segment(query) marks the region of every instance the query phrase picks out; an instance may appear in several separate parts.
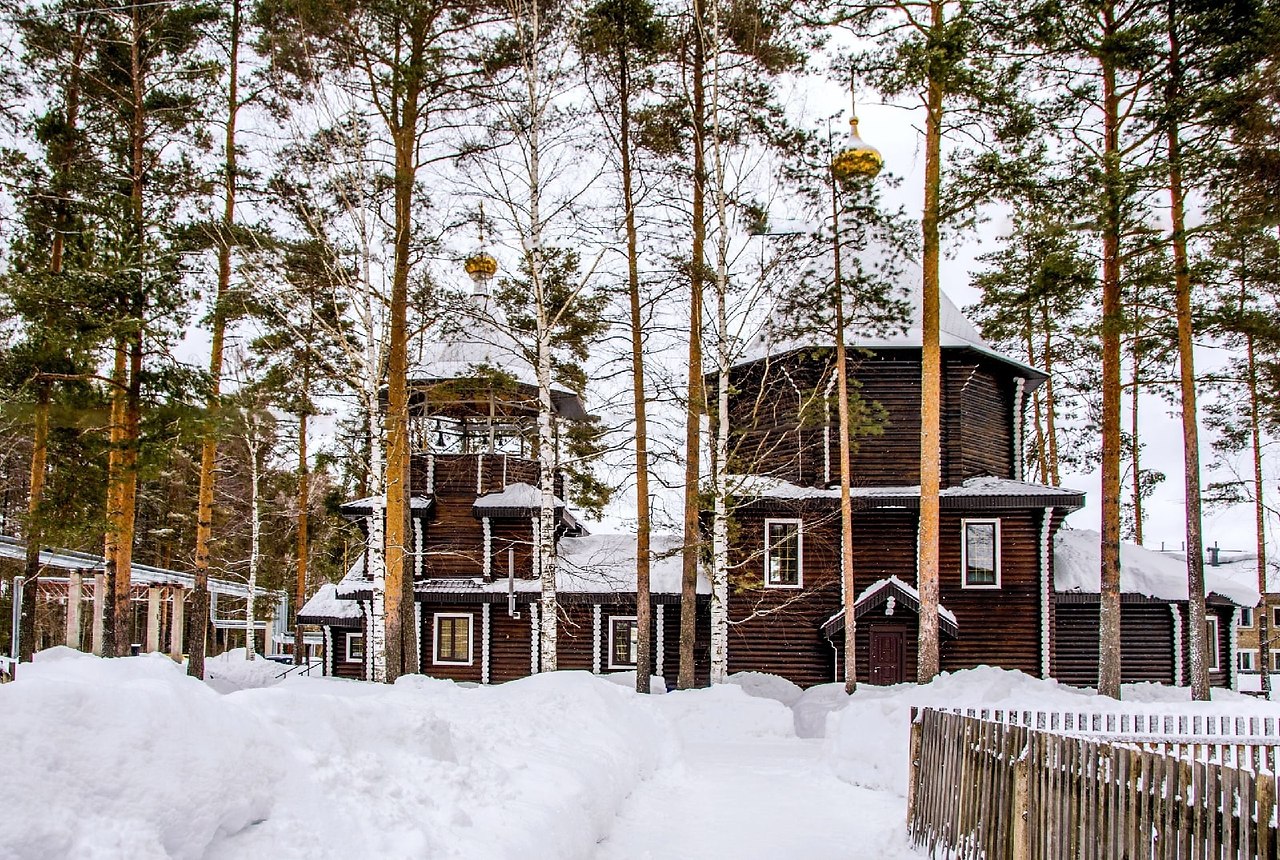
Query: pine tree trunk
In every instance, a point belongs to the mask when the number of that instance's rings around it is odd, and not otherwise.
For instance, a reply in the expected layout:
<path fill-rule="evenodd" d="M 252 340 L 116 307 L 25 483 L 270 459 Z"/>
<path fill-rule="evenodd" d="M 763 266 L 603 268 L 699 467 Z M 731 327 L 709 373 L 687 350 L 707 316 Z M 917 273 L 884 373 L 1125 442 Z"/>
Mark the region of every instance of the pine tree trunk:
<path fill-rule="evenodd" d="M 835 328 L 834 335 L 836 355 L 839 451 L 841 550 L 841 587 L 844 628 L 844 684 L 847 695 L 854 693 L 857 686 L 856 631 L 856 580 L 854 566 L 851 490 L 851 447 L 849 413 L 847 348 L 846 341 L 838 188 L 834 171 L 831 175 L 832 229 Z M 834 143 L 830 148 L 835 156 Z"/>
<path fill-rule="evenodd" d="M 1050 333 L 1048 313 L 1046 309 L 1042 314 L 1045 330 L 1043 350 L 1044 370 L 1048 377 L 1044 385 L 1045 422 L 1048 447 L 1049 486 L 1060 486 L 1060 466 L 1056 422 L 1056 401 L 1054 379 L 1055 354 Z"/>
<path fill-rule="evenodd" d="M 1246 356 L 1248 375 L 1251 444 L 1253 459 L 1254 502 L 1258 587 L 1262 600 L 1257 610 L 1258 620 L 1259 660 L 1260 681 L 1263 698 L 1269 700 L 1271 688 L 1270 675 L 1270 624 L 1269 609 L 1266 599 L 1268 591 L 1265 507 L 1259 408 L 1258 377 L 1253 333 L 1246 333 Z"/>
<path fill-rule="evenodd" d="M 651 559 L 649 480 L 646 389 L 644 375 L 643 330 L 638 257 L 638 233 L 636 224 L 630 145 L 630 88 L 627 40 L 622 38 L 619 44 L 620 148 L 623 196 L 627 240 L 628 290 L 630 320 L 633 410 L 635 415 L 637 534 L 636 580 L 637 650 L 636 690 L 641 693 L 650 693 L 650 677 L 654 674 L 653 657 L 652 606 L 650 577 Z"/>
<path fill-rule="evenodd" d="M 690 263 L 690 305 L 686 418 L 684 503 L 678 689 L 689 689 L 695 686 L 696 590 L 701 540 L 700 515 L 700 472 L 701 416 L 706 412 L 702 373 L 702 315 L 706 230 L 705 207 L 706 168 L 705 163 L 705 134 L 706 108 L 704 87 L 705 59 L 702 28 L 704 23 L 704 0 L 693 0 L 694 29 L 690 75 L 692 83 L 692 156 L 693 160 L 692 217 L 692 249 Z"/>
<path fill-rule="evenodd" d="M 1205 590 L 1203 562 L 1200 466 L 1191 297 L 1192 286 L 1187 251 L 1179 114 L 1182 74 L 1179 33 L 1177 29 L 1174 0 L 1168 0 L 1167 11 L 1170 47 L 1169 95 L 1170 115 L 1168 132 L 1169 170 L 1173 253 L 1174 257 L 1184 464 L 1186 550 L 1189 602 L 1191 657 L 1191 690 L 1193 700 L 1208 700 L 1210 696 L 1208 671 Z"/>
<path fill-rule="evenodd" d="M 1144 522 L 1143 499 L 1141 480 L 1141 447 L 1139 435 L 1139 413 L 1141 384 L 1138 333 L 1135 328 L 1132 356 L 1132 372 L 1130 392 L 1130 439 L 1129 452 L 1131 463 L 1131 488 L 1134 523 L 1134 542 L 1139 545 L 1143 545 L 1143 528 Z M 1135 301 L 1135 321 L 1139 312 Z"/>
<path fill-rule="evenodd" d="M 51 394 L 51 383 L 42 379 L 37 382 L 37 398 L 35 410 L 29 478 L 28 515 L 24 530 L 25 543 L 24 584 L 19 639 L 20 647 L 19 660 L 32 661 L 35 649 L 37 595 L 41 568 L 39 560 L 42 542 L 41 505 L 45 481 L 48 446 L 48 428 Z"/>
<path fill-rule="evenodd" d="M 308 413 L 305 407 L 299 412 L 298 441 L 298 511 L 296 523 L 297 534 L 296 543 L 296 562 L 294 636 L 294 665 L 301 665 L 305 660 L 305 642 L 301 624 L 298 620 L 307 599 L 309 492 L 310 477 L 307 447 L 307 435 Z M 303 398 L 309 390 L 309 370 L 304 368 Z"/>
<path fill-rule="evenodd" d="M 117 336 L 114 348 L 109 429 L 108 466 L 106 494 L 106 533 L 104 537 L 104 573 L 106 594 L 104 598 L 103 641 L 100 651 L 103 656 L 116 656 L 118 651 L 115 595 L 117 590 L 119 547 L 121 539 L 121 508 L 124 416 L 127 393 L 127 345 L 123 336 Z"/>
<path fill-rule="evenodd" d="M 408 422 L 407 357 L 407 315 L 413 197 L 416 171 L 418 116 L 418 91 L 411 84 L 400 107 L 399 127 L 395 131 L 394 212 L 395 216 L 394 263 L 390 308 L 388 369 L 385 585 L 386 663 L 385 681 L 392 684 L 401 674 L 418 672 L 413 605 L 412 531 L 410 517 L 410 451 Z M 421 50 L 415 36 L 415 49 Z"/>
<path fill-rule="evenodd" d="M 1121 296 L 1120 269 L 1121 189 L 1119 133 L 1120 120 L 1114 57 L 1104 52 L 1099 55 L 1103 83 L 1104 146 L 1103 151 L 1104 205 L 1102 221 L 1102 429 L 1101 462 L 1102 486 L 1100 556 L 1099 657 L 1098 692 L 1118 699 L 1121 693 L 1120 592 L 1119 546 L 1120 542 L 1121 346 L 1120 340 L 1124 324 Z M 1114 4 L 1108 3 L 1103 7 L 1104 41 L 1114 38 L 1117 31 Z"/>
<path fill-rule="evenodd" d="M 238 91 L 238 53 L 240 33 L 240 0 L 233 0 L 230 38 L 227 116 L 223 145 L 224 155 L 223 183 L 224 201 L 218 252 L 218 280 L 213 302 L 210 361 L 210 389 L 206 404 L 206 421 L 215 422 L 219 408 L 227 311 L 225 305 L 231 279 L 231 233 L 234 226 L 237 175 L 236 126 L 239 106 Z M 200 473 L 197 503 L 197 523 L 191 617 L 189 622 L 188 675 L 203 679 L 209 623 L 210 600 L 208 587 L 218 435 L 216 427 L 207 426 L 202 440 Z"/>
<path fill-rule="evenodd" d="M 941 463 L 941 360 L 939 324 L 940 289 L 939 280 L 940 248 L 939 233 L 943 83 L 931 72 L 927 92 L 925 184 L 922 223 L 922 376 L 921 380 L 920 499 L 918 552 L 918 587 L 920 595 L 917 678 L 920 683 L 927 683 L 939 673 L 938 615 Z M 942 0 L 931 0 L 931 32 L 940 36 L 945 28 Z"/>

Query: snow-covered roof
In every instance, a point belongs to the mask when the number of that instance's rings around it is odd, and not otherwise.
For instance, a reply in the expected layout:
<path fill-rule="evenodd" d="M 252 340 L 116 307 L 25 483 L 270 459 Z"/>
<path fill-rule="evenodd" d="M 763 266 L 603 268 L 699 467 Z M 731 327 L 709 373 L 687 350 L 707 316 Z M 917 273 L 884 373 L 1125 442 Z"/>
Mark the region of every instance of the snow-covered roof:
<path fill-rule="evenodd" d="M 861 617 L 880 605 L 886 604 L 890 599 L 901 599 L 912 612 L 919 613 L 920 597 L 917 589 L 896 576 L 891 576 L 876 581 L 867 586 L 857 597 L 854 604 L 856 617 Z M 939 602 L 938 611 L 941 629 L 948 635 L 954 637 L 958 635 L 958 622 L 956 616 Z M 844 612 L 842 608 L 830 616 L 820 627 L 820 632 L 829 637 L 844 629 Z"/>
<path fill-rule="evenodd" d="M 1258 583 L 1257 574 L 1258 557 L 1255 551 L 1234 551 L 1222 550 L 1218 552 L 1218 564 L 1213 564 L 1213 553 L 1209 550 L 1205 551 L 1205 571 L 1213 570 L 1219 576 L 1256 588 Z M 1266 589 L 1269 593 L 1280 591 L 1280 571 L 1274 558 L 1270 558 L 1267 563 L 1268 567 Z M 1185 560 L 1185 553 L 1170 551 L 1169 556 Z"/>
<path fill-rule="evenodd" d="M 385 495 L 372 496 L 345 502 L 340 507 L 343 511 L 352 510 L 359 510 L 386 509 L 386 499 Z M 410 497 L 410 504 L 411 510 L 422 511 L 430 507 L 433 501 L 430 497 L 416 495 Z"/>
<path fill-rule="evenodd" d="M 348 619 L 355 620 L 361 618 L 361 611 L 356 601 L 339 599 L 337 584 L 325 583 L 319 589 L 304 605 L 298 614 L 305 624 L 307 619 Z"/>
<path fill-rule="evenodd" d="M 45 547 L 40 550 L 39 565 L 69 571 L 93 572 L 105 571 L 105 561 L 102 556 L 75 550 Z M 133 562 L 130 567 L 130 580 L 133 585 L 175 585 L 190 589 L 194 587 L 195 574 Z M 212 577 L 208 577 L 209 592 L 244 598 L 249 595 L 247 583 Z M 19 538 L 0 534 L 0 559 L 25 560 L 26 544 Z M 281 592 L 275 590 L 258 588 L 255 593 L 260 596 L 278 596 Z M 46 576 L 46 582 L 52 581 Z"/>
<path fill-rule="evenodd" d="M 1065 507 L 1078 506 L 1083 503 L 1083 493 L 1077 490 L 993 477 L 976 477 L 964 481 L 961 485 L 942 489 L 939 496 L 944 499 L 970 499 L 979 500 L 1026 499 L 1034 505 L 1059 504 Z M 800 486 L 775 477 L 760 475 L 733 475 L 728 478 L 730 492 L 745 498 L 764 498 L 785 500 L 828 499 L 839 500 L 840 487 L 812 487 Z M 921 488 L 917 485 L 896 486 L 851 486 L 851 496 L 856 499 L 877 499 L 890 503 L 900 499 L 904 505 L 917 505 Z"/>
<path fill-rule="evenodd" d="M 919 349 L 922 344 L 922 288 L 917 274 L 912 285 L 902 287 L 899 296 L 910 307 L 906 328 L 869 330 L 849 327 L 846 346 L 869 349 Z M 943 291 L 940 295 L 939 318 L 939 337 L 942 348 L 970 348 L 1013 366 L 1030 379 L 1044 379 L 1043 372 L 998 351 L 986 342 L 973 324 Z M 815 335 L 791 336 L 779 332 L 772 327 L 766 327 L 762 333 L 748 343 L 736 364 L 741 365 L 788 353 L 797 349 L 830 346 L 829 339 Z"/>
<path fill-rule="evenodd" d="M 536 387 L 538 383 L 536 374 L 529 362 L 526 352 L 503 326 L 494 324 L 492 320 L 501 320 L 502 316 L 489 297 L 473 295 L 465 299 L 465 324 L 437 332 L 423 346 L 421 357 L 414 371 L 415 376 L 441 380 L 466 379 L 475 376 L 478 368 L 493 368 L 511 377 L 519 384 Z M 587 416 L 578 396 L 563 386 L 553 384 L 552 390 L 557 409 L 569 418 L 583 419 Z"/>
<path fill-rule="evenodd" d="M 603 592 L 613 591 L 634 592 L 636 587 L 636 534 L 598 534 L 579 537 L 565 537 L 559 543 L 559 573 L 560 587 L 570 591 Z M 656 593 L 678 593 L 681 587 L 683 539 L 679 535 L 656 533 L 651 535 L 651 555 L 650 574 L 651 590 Z M 710 584 L 700 566 L 697 590 L 699 594 L 710 594 Z"/>
<path fill-rule="evenodd" d="M 1121 580 L 1121 593 L 1146 595 L 1161 600 L 1180 601 L 1189 599 L 1185 559 L 1123 541 L 1120 548 Z M 1063 528 L 1056 536 L 1054 552 L 1054 582 L 1056 592 L 1098 593 L 1100 589 L 1100 535 L 1096 531 Z M 1224 574 L 1221 569 L 1206 564 L 1205 569 L 1205 593 L 1215 593 L 1241 606 L 1255 606 L 1260 601 L 1256 585 Z"/>
<path fill-rule="evenodd" d="M 517 482 L 506 485 L 502 491 L 488 493 L 477 498 L 472 506 L 480 509 L 497 508 L 540 508 L 542 501 L 542 493 L 539 488 L 523 482 Z M 556 496 L 554 503 L 556 507 L 565 507 L 566 502 Z"/>
<path fill-rule="evenodd" d="M 636 536 L 632 534 L 600 534 L 561 538 L 558 544 L 557 589 L 564 594 L 580 593 L 597 594 L 634 593 L 636 588 Z M 481 577 L 437 577 L 417 580 L 414 590 L 420 593 L 477 594 L 507 593 L 508 588 L 520 594 L 540 592 L 541 586 L 539 580 L 525 577 L 516 578 L 510 585 L 505 577 L 500 574 L 487 584 Z M 679 594 L 681 587 L 682 563 L 680 551 L 684 541 L 677 535 L 658 533 L 651 535 L 651 560 L 650 571 L 651 591 L 656 594 Z M 365 572 L 364 555 L 360 555 L 334 591 L 335 598 L 351 598 L 369 591 L 371 582 Z M 710 582 L 700 568 L 697 589 L 698 594 L 710 594 Z"/>

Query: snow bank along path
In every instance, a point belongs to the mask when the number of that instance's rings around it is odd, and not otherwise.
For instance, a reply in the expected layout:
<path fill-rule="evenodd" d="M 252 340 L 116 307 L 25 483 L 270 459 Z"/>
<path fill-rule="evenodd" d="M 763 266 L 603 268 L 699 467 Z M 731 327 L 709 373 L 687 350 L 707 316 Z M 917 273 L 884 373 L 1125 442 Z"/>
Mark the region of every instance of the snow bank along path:
<path fill-rule="evenodd" d="M 12 746 L 6 751 L 4 824 L 0 828 L 0 858 L 329 857 L 587 858 L 612 826 L 617 810 L 640 781 L 676 755 L 675 743 L 664 721 L 647 708 L 635 706 L 635 693 L 583 673 L 556 673 L 494 687 L 470 688 L 413 676 L 391 687 L 328 679 L 288 679 L 280 684 L 221 695 L 161 655 L 107 661 L 59 648 L 24 668 L 16 682 L 0 687 L 0 714 Z"/>

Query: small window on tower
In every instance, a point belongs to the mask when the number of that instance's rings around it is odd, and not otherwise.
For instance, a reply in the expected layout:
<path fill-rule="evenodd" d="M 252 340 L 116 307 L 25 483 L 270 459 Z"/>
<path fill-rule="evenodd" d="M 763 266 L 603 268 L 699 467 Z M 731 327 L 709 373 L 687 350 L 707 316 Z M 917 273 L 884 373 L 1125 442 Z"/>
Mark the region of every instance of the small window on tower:
<path fill-rule="evenodd" d="M 962 556 L 963 586 L 967 588 L 1000 588 L 1000 520 L 991 520 L 963 520 L 962 525 Z"/>

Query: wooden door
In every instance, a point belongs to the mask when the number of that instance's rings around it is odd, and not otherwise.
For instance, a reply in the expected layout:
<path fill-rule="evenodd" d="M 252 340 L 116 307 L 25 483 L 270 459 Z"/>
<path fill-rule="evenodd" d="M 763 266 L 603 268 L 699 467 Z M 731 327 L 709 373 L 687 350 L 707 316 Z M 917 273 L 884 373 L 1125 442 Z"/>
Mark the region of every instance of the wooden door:
<path fill-rule="evenodd" d="M 905 669 L 904 650 L 905 641 L 903 631 L 889 631 L 872 628 L 870 632 L 870 680 L 873 685 L 888 685 L 904 682 Z"/>

